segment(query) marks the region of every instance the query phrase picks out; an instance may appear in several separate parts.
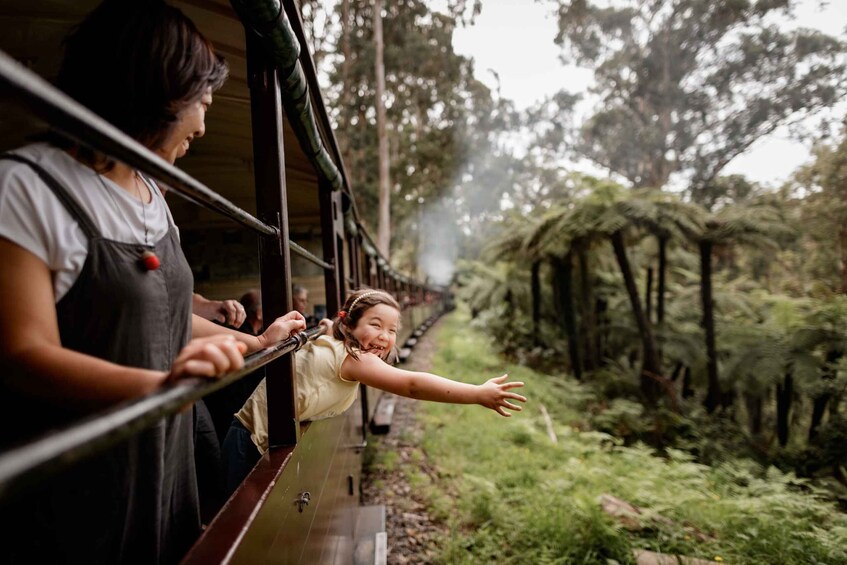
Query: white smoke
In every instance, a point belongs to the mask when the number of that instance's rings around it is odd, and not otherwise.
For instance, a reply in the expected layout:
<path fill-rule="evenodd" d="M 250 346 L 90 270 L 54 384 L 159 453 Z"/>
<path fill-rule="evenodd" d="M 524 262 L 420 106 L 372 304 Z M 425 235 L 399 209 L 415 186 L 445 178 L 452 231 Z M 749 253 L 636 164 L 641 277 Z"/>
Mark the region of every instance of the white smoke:
<path fill-rule="evenodd" d="M 428 206 L 422 211 L 419 224 L 420 238 L 419 265 L 431 282 L 438 285 L 446 285 L 450 283 L 455 271 L 456 260 L 458 256 L 460 237 L 458 223 L 454 207 L 449 205 L 449 199 L 443 199 L 433 204 Z"/>

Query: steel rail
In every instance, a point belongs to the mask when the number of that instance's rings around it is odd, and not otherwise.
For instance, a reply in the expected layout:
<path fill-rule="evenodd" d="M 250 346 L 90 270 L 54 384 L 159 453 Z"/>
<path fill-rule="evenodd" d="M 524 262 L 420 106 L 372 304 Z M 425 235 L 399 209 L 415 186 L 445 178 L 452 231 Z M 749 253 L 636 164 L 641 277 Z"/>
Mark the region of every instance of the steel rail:
<path fill-rule="evenodd" d="M 290 240 L 289 243 L 290 250 L 313 263 L 327 270 L 334 271 L 335 267 L 334 265 L 323 260 L 318 257 L 301 246 Z"/>
<path fill-rule="evenodd" d="M 162 418 L 183 409 L 198 399 L 238 380 L 278 358 L 299 349 L 303 344 L 320 336 L 325 329 L 321 326 L 315 326 L 277 344 L 247 356 L 243 368 L 226 374 L 218 379 L 193 378 L 180 380 L 144 397 L 126 402 L 84 419 L 65 428 L 48 434 L 19 447 L 3 452 L 0 456 L 0 502 L 22 492 L 42 479 L 86 458 L 103 451 L 136 433 L 154 424 Z"/>
<path fill-rule="evenodd" d="M 16 61 L 0 49 L 0 87 L 4 87 L 36 116 L 44 120 L 53 127 L 82 144 L 104 153 L 165 183 L 169 189 L 212 210 L 219 212 L 249 229 L 267 236 L 278 237 L 279 229 L 261 221 L 216 193 L 183 171 L 168 163 L 139 143 Z"/>

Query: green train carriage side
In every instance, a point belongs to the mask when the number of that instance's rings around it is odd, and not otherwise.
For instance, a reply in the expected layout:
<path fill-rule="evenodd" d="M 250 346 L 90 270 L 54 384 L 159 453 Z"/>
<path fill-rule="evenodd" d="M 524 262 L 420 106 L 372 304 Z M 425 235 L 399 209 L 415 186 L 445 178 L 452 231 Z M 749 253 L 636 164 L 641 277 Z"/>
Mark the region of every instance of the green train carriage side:
<path fill-rule="evenodd" d="M 5 59 L 0 67 L 0 152 L 16 147 L 48 125 L 70 133 L 174 188 L 168 199 L 195 277 L 195 290 L 210 298 L 236 298 L 249 288 L 261 288 L 265 320 L 291 310 L 291 286 L 298 283 L 309 289 L 311 304 L 332 315 L 349 291 L 360 286 L 383 286 L 393 291 L 404 306 L 401 344 L 441 310 L 442 293 L 396 273 L 378 252 L 359 219 L 302 31 L 295 2 L 195 0 L 169 2 L 187 14 L 230 64 L 230 79 L 216 95 L 205 133 L 175 170 L 150 161 L 132 145 L 114 139 L 94 121 L 67 110 L 35 76 L 51 79 L 57 71 L 62 41 L 68 30 L 99 3 L 90 0 L 68 3 L 48 0 L 0 1 L 0 52 L 26 67 L 20 69 Z M 362 401 L 340 417 L 299 425 L 294 411 L 293 356 L 289 353 L 312 336 L 302 334 L 274 352 L 259 354 L 250 365 L 268 376 L 271 449 L 208 527 L 186 558 L 186 562 L 349 562 L 362 528 L 358 521 L 361 454 L 380 396 L 362 387 Z M 12 493 L 38 477 L 62 472 L 58 460 L 84 457 L 92 449 L 108 448 L 108 440 L 92 434 L 86 442 L 65 441 L 73 434 L 58 433 L 39 445 L 50 445 L 49 455 L 33 456 L 31 452 L 0 453 L 0 495 Z M 143 399 L 133 416 L 114 410 L 103 417 L 117 428 L 133 429 L 219 387 L 209 383 Z M 244 372 L 223 379 L 228 383 L 243 376 Z"/>

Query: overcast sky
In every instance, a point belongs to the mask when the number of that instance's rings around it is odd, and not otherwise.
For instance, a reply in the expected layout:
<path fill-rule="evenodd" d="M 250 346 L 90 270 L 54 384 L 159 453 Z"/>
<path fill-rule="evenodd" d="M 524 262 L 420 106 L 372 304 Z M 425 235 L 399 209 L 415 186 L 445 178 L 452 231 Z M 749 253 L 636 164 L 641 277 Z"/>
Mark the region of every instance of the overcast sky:
<path fill-rule="evenodd" d="M 592 74 L 588 70 L 564 67 L 558 58 L 559 50 L 553 41 L 558 28 L 549 3 L 540 4 L 533 0 L 483 0 L 481 13 L 473 26 L 456 30 L 453 43 L 456 52 L 474 58 L 477 78 L 494 89 L 498 83 L 492 70 L 498 75 L 501 95 L 514 101 L 518 109 L 525 109 L 537 101 L 555 92 L 563 86 L 574 92 L 584 91 L 590 82 Z M 724 172 L 743 174 L 754 180 L 771 185 L 777 184 L 784 180 L 801 164 L 809 160 L 808 147 L 791 140 L 788 131 L 779 131 L 755 144 L 748 152 L 731 163 Z M 795 24 L 820 29 L 826 33 L 844 36 L 847 25 L 847 0 L 832 0 L 828 2 L 817 0 L 802 0 L 797 11 Z"/>

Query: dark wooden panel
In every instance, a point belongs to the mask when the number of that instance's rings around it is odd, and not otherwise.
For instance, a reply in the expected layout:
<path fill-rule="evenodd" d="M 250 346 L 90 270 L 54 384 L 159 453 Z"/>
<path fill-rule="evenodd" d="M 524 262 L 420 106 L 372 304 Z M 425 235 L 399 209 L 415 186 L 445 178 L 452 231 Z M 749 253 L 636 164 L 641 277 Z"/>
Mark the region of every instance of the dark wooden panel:
<path fill-rule="evenodd" d="M 340 417 L 312 422 L 297 445 L 284 471 L 268 494 L 264 503 L 233 556 L 233 563 L 318 563 L 325 543 L 338 546 L 338 538 L 352 538 L 354 524 L 350 518 L 352 507 L 358 504 L 358 478 L 355 478 L 354 494 L 350 495 L 346 485 L 348 475 L 358 476 L 354 444 L 350 442 L 352 413 Z M 299 511 L 297 500 L 305 492 L 310 493 L 310 503 Z"/>
<path fill-rule="evenodd" d="M 184 560 L 185 565 L 223 562 L 231 559 L 233 563 L 347 563 L 352 552 L 356 511 L 358 507 L 361 473 L 361 414 L 357 403 L 340 417 L 303 424 L 302 436 L 296 446 L 272 449 L 262 457 L 248 477 L 205 531 Z M 310 492 L 310 502 L 300 513 L 295 501 L 302 492 Z"/>

